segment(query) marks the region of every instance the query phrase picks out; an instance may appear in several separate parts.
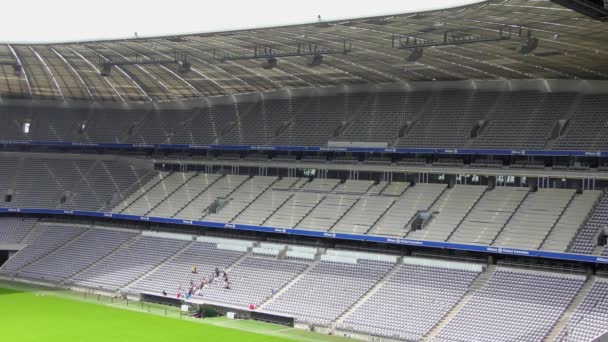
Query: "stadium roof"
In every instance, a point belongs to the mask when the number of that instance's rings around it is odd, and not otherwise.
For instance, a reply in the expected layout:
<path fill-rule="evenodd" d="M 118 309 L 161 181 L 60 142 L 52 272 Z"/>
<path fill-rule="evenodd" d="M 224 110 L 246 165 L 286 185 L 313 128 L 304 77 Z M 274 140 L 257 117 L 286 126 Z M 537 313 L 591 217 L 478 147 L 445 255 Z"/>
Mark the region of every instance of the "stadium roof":
<path fill-rule="evenodd" d="M 569 79 L 608 80 L 608 25 L 546 0 L 508 0 L 488 2 L 452 9 L 387 17 L 239 31 L 139 39 L 57 44 L 0 44 L 0 98 L 21 98 L 94 101 L 171 101 L 212 96 L 269 91 L 280 89 L 403 82 L 520 79 Z M 220 61 L 222 57 L 241 57 L 272 46 L 274 53 L 293 52 L 298 41 L 316 44 L 319 50 L 338 53 L 323 55 L 323 64 L 311 67 L 311 56 L 279 57 L 275 68 L 264 68 L 261 64 L 266 59 L 240 59 Z M 184 53 L 191 66 L 190 72 L 181 73 L 175 64 L 157 64 L 175 59 L 176 52 Z M 393 48 L 394 34 L 396 45 L 405 44 L 408 37 L 420 44 L 437 45 L 424 47 L 418 56 L 415 49 Z M 538 40 L 538 47 L 534 49 L 528 39 L 528 32 Z M 109 65 L 110 76 L 102 77 L 103 64 Z M 511 39 L 496 40 L 501 29 L 504 36 L 511 35 Z M 438 46 L 447 31 L 449 44 Z M 346 41 L 351 50 L 343 55 Z M 464 40 L 480 40 L 473 43 L 461 44 Z M 521 53 L 522 46 L 532 51 Z M 14 72 L 18 64 L 22 73 Z"/>

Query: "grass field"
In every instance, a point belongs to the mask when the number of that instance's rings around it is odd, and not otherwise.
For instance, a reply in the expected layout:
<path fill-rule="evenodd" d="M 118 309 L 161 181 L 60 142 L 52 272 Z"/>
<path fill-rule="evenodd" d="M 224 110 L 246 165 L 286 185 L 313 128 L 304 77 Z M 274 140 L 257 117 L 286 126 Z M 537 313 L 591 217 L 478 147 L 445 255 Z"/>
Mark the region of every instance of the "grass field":
<path fill-rule="evenodd" d="M 345 341 L 346 339 L 333 336 L 328 336 L 277 325 L 254 321 L 232 320 L 222 317 L 203 319 L 180 318 L 179 313 L 172 308 L 157 306 L 148 307 L 147 304 L 133 303 L 128 307 L 118 303 L 100 302 L 95 296 L 87 300 L 77 294 L 49 289 L 31 288 L 11 283 L 0 283 L 0 341 L 39 342 L 47 341 L 78 342 L 90 342 L 105 341 L 120 342 L 143 341 L 151 342 L 160 341 L 267 341 Z"/>

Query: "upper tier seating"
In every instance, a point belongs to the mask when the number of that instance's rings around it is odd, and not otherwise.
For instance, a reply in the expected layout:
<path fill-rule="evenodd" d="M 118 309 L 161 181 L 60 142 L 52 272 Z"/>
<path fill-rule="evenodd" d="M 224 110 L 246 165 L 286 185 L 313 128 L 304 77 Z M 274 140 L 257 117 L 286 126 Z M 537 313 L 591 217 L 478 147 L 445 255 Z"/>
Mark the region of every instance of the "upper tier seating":
<path fill-rule="evenodd" d="M 471 147 L 475 148 L 496 149 L 531 149 L 542 150 L 547 143 L 551 127 L 560 119 L 564 117 L 575 98 L 575 94 L 558 94 L 518 93 L 504 95 L 497 105 L 495 110 L 488 118 L 488 123 L 481 135 L 472 141 Z"/>
<path fill-rule="evenodd" d="M 250 103 L 240 102 L 186 110 L 98 109 L 85 111 L 65 108 L 42 108 L 34 112 L 26 108 L 0 105 L 0 140 L 23 141 L 59 141 L 66 142 L 205 145 L 210 144 L 324 146 L 330 141 L 373 142 L 402 147 L 502 149 L 542 149 L 595 151 L 608 149 L 605 113 L 608 101 L 605 95 L 579 95 L 575 93 L 561 93 L 457 91 L 335 95 L 307 98 L 266 99 Z M 559 119 L 565 124 L 560 137 L 551 141 L 551 135 Z M 31 124 L 29 134 L 22 131 L 25 123 Z"/>
<path fill-rule="evenodd" d="M 563 135 L 558 138 L 552 149 L 561 150 L 576 150 L 599 151 L 608 149 L 608 135 L 606 131 L 608 123 L 608 117 L 606 114 L 606 108 L 608 108 L 608 98 L 604 95 L 585 95 L 579 106 L 576 107 L 573 114 Z"/>
<path fill-rule="evenodd" d="M 430 104 L 426 105 L 418 117 L 413 126 L 404 137 L 400 139 L 397 146 L 401 147 L 424 148 L 452 148 L 463 147 L 469 138 L 470 132 L 477 122 L 483 119 L 493 105 L 496 100 L 496 93 L 454 92 L 445 92 L 432 96 Z M 454 120 L 455 116 L 459 120 Z"/>
<path fill-rule="evenodd" d="M 273 101 L 264 101 L 256 104 L 250 109 L 248 113 L 241 118 L 228 133 L 222 136 L 220 140 L 220 144 L 233 145 L 265 145 L 275 137 L 279 129 L 291 120 L 301 101 L 295 99 L 293 104 L 291 99 L 278 99 Z"/>
<path fill-rule="evenodd" d="M 349 121 L 355 115 L 360 111 L 366 100 L 366 96 L 346 96 L 334 96 L 318 98 L 313 98 L 303 103 L 294 117 L 292 122 L 282 134 L 274 139 L 270 144 L 275 145 L 316 146 L 325 146 L 329 140 L 334 140 L 337 136 L 335 133 Z"/>
<path fill-rule="evenodd" d="M 389 142 L 393 139 L 397 138 L 399 131 L 408 120 L 412 120 L 429 98 L 429 93 L 413 93 L 409 96 L 405 97 L 398 93 L 377 94 L 373 99 L 370 106 L 368 106 L 355 117 L 351 125 L 338 137 L 332 140 L 337 140 L 359 142 Z"/>

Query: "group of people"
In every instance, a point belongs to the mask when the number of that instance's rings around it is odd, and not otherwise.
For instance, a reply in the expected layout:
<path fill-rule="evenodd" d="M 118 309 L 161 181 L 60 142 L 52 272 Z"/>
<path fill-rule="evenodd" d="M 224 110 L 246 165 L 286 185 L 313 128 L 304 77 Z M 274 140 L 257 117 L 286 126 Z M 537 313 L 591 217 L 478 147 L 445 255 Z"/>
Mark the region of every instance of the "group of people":
<path fill-rule="evenodd" d="M 223 282 L 223 288 L 229 290 L 230 288 L 230 283 L 227 271 L 218 267 L 216 267 L 212 272 L 211 276 L 207 279 L 203 278 L 202 277 L 199 284 L 195 284 L 193 279 L 190 280 L 190 285 L 187 291 L 182 290 L 182 285 L 180 282 L 176 297 L 178 299 L 182 298 L 189 299 L 193 296 L 200 296 L 202 292 L 206 285 L 219 281 Z M 194 264 L 191 269 L 191 274 L 198 274 L 198 269 Z M 163 296 L 167 296 L 167 293 L 164 289 L 162 292 Z"/>

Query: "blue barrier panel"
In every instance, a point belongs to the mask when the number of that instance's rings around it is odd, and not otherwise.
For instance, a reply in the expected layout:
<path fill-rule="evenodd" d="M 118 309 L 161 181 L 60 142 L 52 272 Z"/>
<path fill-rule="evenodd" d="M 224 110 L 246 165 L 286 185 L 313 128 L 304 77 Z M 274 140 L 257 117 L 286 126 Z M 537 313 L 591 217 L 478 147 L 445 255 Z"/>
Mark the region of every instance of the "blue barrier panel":
<path fill-rule="evenodd" d="M 58 147 L 95 147 L 110 148 L 133 149 L 174 149 L 178 150 L 189 149 L 193 149 L 198 150 L 202 149 L 244 151 L 289 151 L 312 152 L 340 152 L 363 153 L 386 153 L 409 154 L 445 154 L 449 155 L 462 154 L 497 155 L 520 155 L 543 156 L 584 156 L 595 157 L 608 156 L 608 151 L 580 151 L 536 150 L 511 150 L 489 149 L 444 149 L 422 148 L 396 148 L 388 147 L 384 148 L 348 147 L 306 146 L 261 146 L 241 145 L 169 144 L 139 144 L 117 143 L 93 143 L 71 142 L 41 141 L 0 141 L 0 144 L 7 145 L 24 145 Z"/>
<path fill-rule="evenodd" d="M 485 253 L 534 257 L 583 262 L 608 264 L 608 257 L 566 253 L 562 253 L 534 250 L 526 250 L 501 247 L 477 245 L 461 244 L 445 242 L 430 241 L 363 235 L 346 234 L 321 231 L 313 231 L 285 228 L 237 224 L 206 221 L 198 221 L 168 218 L 142 216 L 102 212 L 73 210 L 34 208 L 0 208 L 0 213 L 14 213 L 60 215 L 68 215 L 103 218 L 108 218 L 137 221 L 181 225 L 192 225 L 211 228 L 230 229 L 274 233 L 323 238 L 331 238 L 358 241 L 363 241 L 392 244 L 467 251 Z"/>

